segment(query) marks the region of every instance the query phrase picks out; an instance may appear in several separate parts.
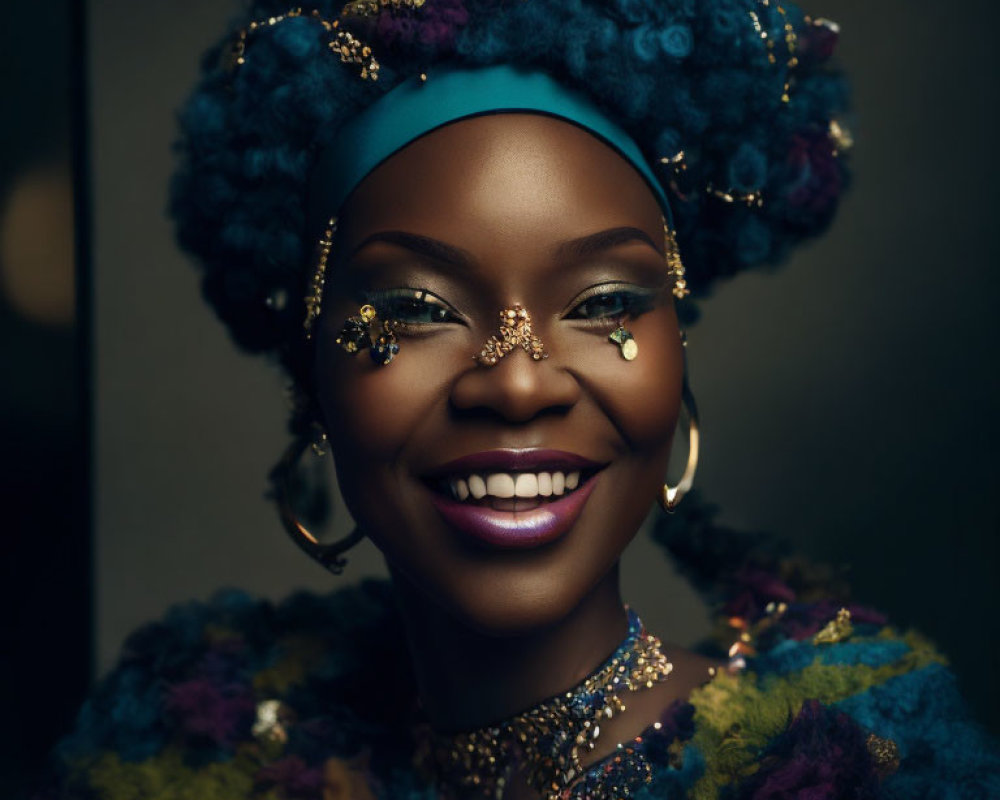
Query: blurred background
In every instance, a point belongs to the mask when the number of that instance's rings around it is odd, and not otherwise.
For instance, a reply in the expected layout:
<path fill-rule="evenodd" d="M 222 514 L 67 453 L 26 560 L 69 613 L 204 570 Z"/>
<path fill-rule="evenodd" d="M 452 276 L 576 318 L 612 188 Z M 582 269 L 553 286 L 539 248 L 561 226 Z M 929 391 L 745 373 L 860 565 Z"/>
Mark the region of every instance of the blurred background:
<path fill-rule="evenodd" d="M 176 110 L 195 77 L 199 55 L 227 29 L 236 0 L 49 1 L 44 10 L 5 2 L 0 51 L 6 122 L 0 128 L 0 531 L 4 632 L 1 643 L 0 797 L 18 797 L 56 739 L 67 731 L 87 686 L 111 666 L 126 634 L 173 604 L 234 585 L 276 599 L 299 587 L 325 591 L 383 570 L 377 552 L 363 544 L 340 579 L 331 577 L 289 545 L 265 496 L 267 472 L 286 444 L 283 381 L 271 367 L 237 354 L 199 298 L 196 272 L 175 247 L 165 209 Z M 956 7 L 928 0 L 804 0 L 806 9 L 843 25 L 839 55 L 855 84 L 855 185 L 831 231 L 776 274 L 744 276 L 720 289 L 689 336 L 692 379 L 702 414 L 704 442 L 699 486 L 731 525 L 776 532 L 809 556 L 848 567 L 857 598 L 930 635 L 950 657 L 976 716 L 1000 735 L 998 529 L 998 343 L 997 124 L 997 55 L 979 33 L 999 29 L 1000 4 L 975 0 Z M 698 600 L 651 543 L 640 537 L 625 559 L 625 590 L 652 627 L 681 642 L 694 641 L 708 623 Z M 350 525 L 340 507 L 334 517 L 340 530 Z"/>

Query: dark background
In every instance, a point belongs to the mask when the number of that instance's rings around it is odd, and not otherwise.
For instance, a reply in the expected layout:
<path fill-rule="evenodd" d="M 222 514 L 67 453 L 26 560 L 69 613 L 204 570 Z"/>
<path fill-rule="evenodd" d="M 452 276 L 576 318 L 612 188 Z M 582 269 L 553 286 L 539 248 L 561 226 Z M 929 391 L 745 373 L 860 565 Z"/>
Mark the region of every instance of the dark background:
<path fill-rule="evenodd" d="M 335 583 L 284 542 L 263 495 L 264 475 L 283 445 L 284 407 L 278 375 L 232 352 L 220 327 L 199 303 L 195 274 L 176 250 L 163 212 L 175 110 L 194 78 L 197 56 L 224 28 L 235 4 L 227 0 L 87 3 L 52 0 L 43 8 L 4 2 L 0 62 L 5 112 L 0 139 L 0 572 L 5 623 L 0 641 L 0 797 L 14 797 L 57 737 L 66 731 L 89 681 L 110 665 L 126 631 L 175 602 L 233 584 L 276 597 L 296 586 L 326 589 Z M 699 485 L 732 524 L 778 532 L 811 557 L 849 566 L 857 598 L 930 635 L 951 658 L 976 716 L 1000 734 L 998 589 L 997 336 L 997 55 L 1000 5 L 982 0 L 956 5 L 920 0 L 808 0 L 806 9 L 843 25 L 840 56 L 855 84 L 855 184 L 831 232 L 774 275 L 741 276 L 705 305 L 705 319 L 690 332 L 693 385 L 701 407 L 705 440 Z M 690 592 L 642 541 L 625 562 L 629 598 L 674 639 L 694 638 L 705 620 Z M 381 571 L 376 552 L 360 552 L 342 582 Z"/>

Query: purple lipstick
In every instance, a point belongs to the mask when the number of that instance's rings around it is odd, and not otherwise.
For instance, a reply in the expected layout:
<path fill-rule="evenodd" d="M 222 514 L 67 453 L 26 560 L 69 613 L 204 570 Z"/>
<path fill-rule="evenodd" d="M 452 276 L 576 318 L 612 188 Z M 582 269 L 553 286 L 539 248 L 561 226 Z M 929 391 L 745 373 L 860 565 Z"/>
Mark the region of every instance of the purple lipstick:
<path fill-rule="evenodd" d="M 469 455 L 452 461 L 433 471 L 429 478 L 432 489 L 432 502 L 448 524 L 460 533 L 494 547 L 505 548 L 533 548 L 552 542 L 564 535 L 576 522 L 596 484 L 602 464 L 565 451 L 533 449 L 529 450 L 497 450 Z"/>

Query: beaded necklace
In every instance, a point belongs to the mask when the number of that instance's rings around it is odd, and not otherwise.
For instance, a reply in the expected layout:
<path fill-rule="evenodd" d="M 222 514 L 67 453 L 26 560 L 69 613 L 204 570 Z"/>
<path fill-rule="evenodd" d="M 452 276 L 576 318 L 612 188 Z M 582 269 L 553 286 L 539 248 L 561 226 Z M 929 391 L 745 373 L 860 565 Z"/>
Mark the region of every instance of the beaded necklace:
<path fill-rule="evenodd" d="M 661 651 L 661 641 L 646 630 L 636 614 L 628 608 L 628 633 L 611 656 L 576 687 L 548 699 L 508 720 L 472 731 L 436 738 L 433 748 L 435 761 L 434 770 L 447 796 L 456 800 L 501 800 L 507 783 L 515 772 L 523 771 L 528 784 L 546 800 L 558 800 L 567 797 L 573 784 L 585 773 L 580 753 L 594 751 L 601 732 L 601 723 L 626 710 L 622 695 L 662 683 L 672 671 L 672 665 Z M 619 775 L 617 780 L 636 788 L 650 780 L 650 769 L 641 757 L 629 764 L 628 775 Z"/>

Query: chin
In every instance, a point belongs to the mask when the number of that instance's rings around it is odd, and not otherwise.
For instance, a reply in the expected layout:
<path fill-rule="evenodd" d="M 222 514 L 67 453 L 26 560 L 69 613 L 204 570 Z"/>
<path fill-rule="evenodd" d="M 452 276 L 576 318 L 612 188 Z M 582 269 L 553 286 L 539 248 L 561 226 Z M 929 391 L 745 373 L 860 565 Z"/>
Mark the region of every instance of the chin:
<path fill-rule="evenodd" d="M 405 600 L 426 604 L 429 609 L 436 608 L 462 626 L 482 635 L 504 638 L 531 635 L 565 620 L 594 593 L 595 587 L 610 578 L 614 580 L 613 591 L 617 591 L 617 562 L 630 534 L 619 547 L 605 539 L 600 552 L 574 545 L 572 535 L 556 546 L 526 551 L 479 551 L 455 560 L 407 564 L 387 553 L 387 561 L 394 581 Z"/>

